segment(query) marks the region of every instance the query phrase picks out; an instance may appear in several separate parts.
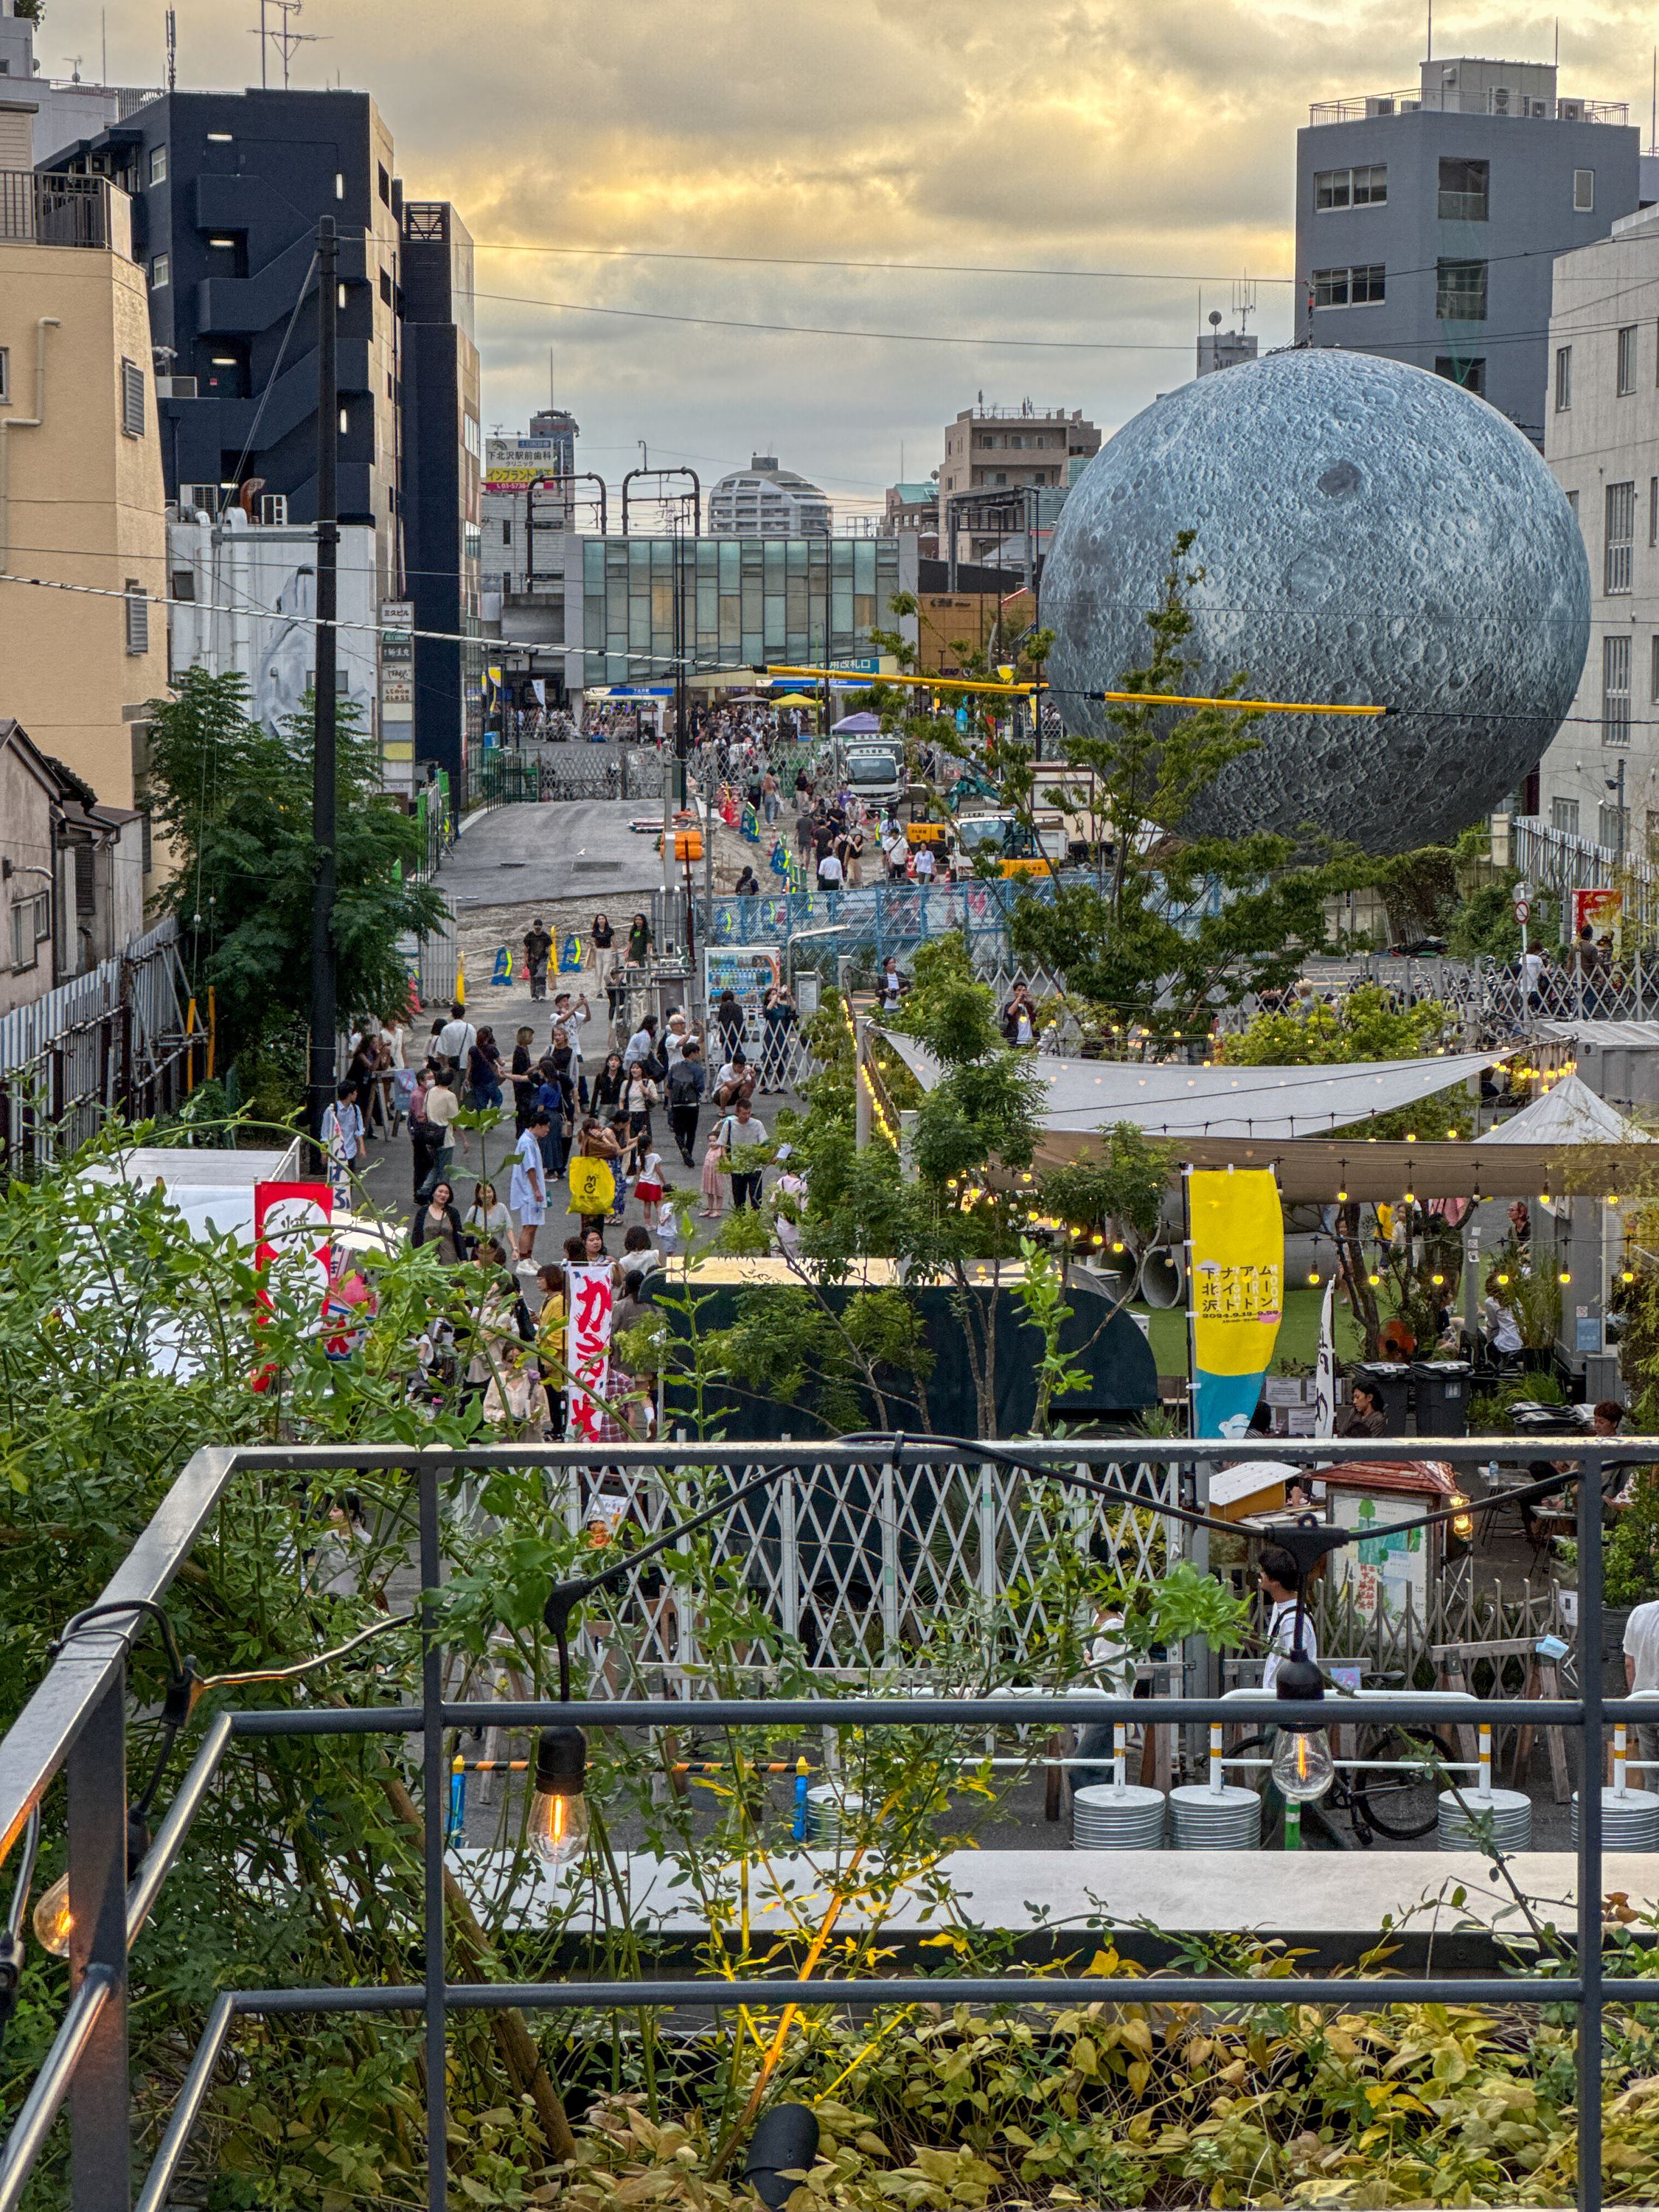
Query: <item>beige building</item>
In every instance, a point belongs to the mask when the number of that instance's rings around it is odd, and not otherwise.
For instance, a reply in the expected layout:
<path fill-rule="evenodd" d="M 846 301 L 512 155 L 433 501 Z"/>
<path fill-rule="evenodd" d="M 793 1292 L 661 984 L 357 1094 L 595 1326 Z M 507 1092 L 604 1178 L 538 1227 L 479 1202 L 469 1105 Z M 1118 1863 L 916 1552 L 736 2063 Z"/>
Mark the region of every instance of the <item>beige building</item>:
<path fill-rule="evenodd" d="M 167 693 L 167 611 L 149 599 L 165 593 L 167 526 L 144 274 L 131 258 L 130 203 L 103 178 L 47 177 L 15 167 L 0 173 L 0 569 L 115 595 L 88 596 L 20 583 L 0 583 L 0 715 L 21 722 L 40 750 L 71 769 L 107 807 L 131 808 L 142 775 L 147 702 Z"/>
<path fill-rule="evenodd" d="M 984 503 L 976 511 L 961 510 L 957 517 L 959 549 L 964 558 L 979 559 L 1013 529 L 1021 526 L 1029 502 L 1021 503 L 1022 487 L 1048 493 L 1056 509 L 1062 488 L 1068 486 L 1102 445 L 1101 432 L 1078 410 L 1039 409 L 1028 398 L 1015 407 L 986 404 L 981 395 L 973 407 L 963 410 L 945 432 L 945 459 L 938 478 L 942 551 L 951 526 L 946 503 L 961 494 L 977 494 Z M 1008 493 L 1006 514 L 998 514 L 990 504 L 998 492 Z"/>

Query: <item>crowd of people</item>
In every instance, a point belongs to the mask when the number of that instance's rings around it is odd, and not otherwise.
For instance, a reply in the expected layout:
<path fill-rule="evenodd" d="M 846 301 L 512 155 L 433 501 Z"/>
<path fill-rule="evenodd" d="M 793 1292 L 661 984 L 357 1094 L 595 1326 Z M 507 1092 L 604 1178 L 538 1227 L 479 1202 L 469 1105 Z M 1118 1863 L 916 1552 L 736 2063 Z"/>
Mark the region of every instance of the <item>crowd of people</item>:
<path fill-rule="evenodd" d="M 407 1133 L 411 1180 L 410 1246 L 434 1249 L 445 1267 L 490 1270 L 477 1333 L 489 1341 L 462 1358 L 441 1324 L 420 1357 L 429 1387 L 476 1387 L 487 1419 L 511 1420 L 520 1432 L 560 1419 L 548 1395 L 563 1387 L 566 1266 L 611 1263 L 617 1297 L 615 1331 L 640 1317 L 644 1277 L 690 1248 L 696 1221 L 713 1226 L 730 1209 L 768 1212 L 781 1251 L 795 1249 L 805 1187 L 785 1146 L 774 1146 L 756 1102 L 787 1089 L 788 1048 L 799 1020 L 793 994 L 780 981 L 764 994 L 758 1050 L 746 1049 L 744 1012 L 729 989 L 712 1006 L 706 1027 L 684 1006 L 632 1019 L 615 981 L 623 959 L 648 957 L 649 925 L 637 915 L 625 934 L 599 913 L 591 931 L 600 988 L 609 991 L 596 1010 L 586 987 L 554 988 L 546 1031 L 525 1023 L 501 1037 L 456 1002 L 418 1044 L 404 1020 L 368 1025 L 358 1036 L 323 1129 L 332 1180 L 343 1204 L 367 1164 L 369 1141 Z M 525 938 L 530 975 L 544 975 L 551 935 L 538 917 Z M 489 1109 L 502 1117 L 489 1127 L 469 1126 L 471 1114 Z M 763 1171 L 778 1167 L 773 1204 L 763 1201 Z"/>

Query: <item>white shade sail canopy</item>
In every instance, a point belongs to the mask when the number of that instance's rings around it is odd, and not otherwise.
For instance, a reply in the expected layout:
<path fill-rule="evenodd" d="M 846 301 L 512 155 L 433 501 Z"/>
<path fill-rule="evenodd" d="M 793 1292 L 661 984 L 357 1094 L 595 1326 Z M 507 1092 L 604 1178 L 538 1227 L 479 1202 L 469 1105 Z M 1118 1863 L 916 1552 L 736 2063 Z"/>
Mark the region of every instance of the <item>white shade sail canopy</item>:
<path fill-rule="evenodd" d="M 1577 1145 L 1629 1145 L 1651 1142 L 1648 1133 L 1607 1103 L 1576 1075 L 1568 1074 L 1515 1115 L 1477 1139 L 1483 1146 L 1515 1144 Z"/>
<path fill-rule="evenodd" d="M 1152 1138 L 1290 1138 L 1321 1135 L 1417 1103 L 1463 1083 L 1506 1054 L 1498 1052 L 1331 1066 L 1196 1066 L 1066 1060 L 1032 1054 L 1026 1064 L 1048 1088 L 1038 1117 L 1048 1131 L 1081 1133 L 1128 1121 Z M 922 1085 L 931 1091 L 945 1072 L 928 1049 L 901 1033 L 881 1031 Z"/>

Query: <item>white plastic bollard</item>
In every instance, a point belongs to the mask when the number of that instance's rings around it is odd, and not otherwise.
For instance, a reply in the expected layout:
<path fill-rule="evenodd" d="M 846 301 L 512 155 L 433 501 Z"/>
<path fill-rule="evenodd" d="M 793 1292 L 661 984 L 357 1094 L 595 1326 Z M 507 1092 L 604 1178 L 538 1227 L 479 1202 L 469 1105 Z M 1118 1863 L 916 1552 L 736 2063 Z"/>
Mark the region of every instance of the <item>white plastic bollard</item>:
<path fill-rule="evenodd" d="M 1212 1722 L 1210 1728 L 1208 1784 L 1212 1793 L 1220 1796 L 1224 1787 L 1222 1757 L 1224 1735 L 1223 1724 L 1218 1722 Z"/>

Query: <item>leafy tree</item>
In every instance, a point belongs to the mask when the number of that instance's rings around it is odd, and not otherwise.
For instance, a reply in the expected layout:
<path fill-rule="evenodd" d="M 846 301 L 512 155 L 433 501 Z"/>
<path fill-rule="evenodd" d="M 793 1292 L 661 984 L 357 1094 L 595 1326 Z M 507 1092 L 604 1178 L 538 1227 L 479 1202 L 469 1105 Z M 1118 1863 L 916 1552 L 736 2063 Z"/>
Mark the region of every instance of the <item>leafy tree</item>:
<path fill-rule="evenodd" d="M 1309 842 L 1260 831 L 1236 838 L 1189 835 L 1185 827 L 1194 805 L 1225 768 L 1257 748 L 1256 713 L 1211 705 L 1184 712 L 1147 702 L 1107 706 L 1108 735 L 1067 734 L 1061 745 L 1065 759 L 1094 775 L 1097 810 L 1110 821 L 1110 847 L 1094 883 L 1065 883 L 1051 898 L 1022 897 L 1012 915 L 1012 940 L 1018 956 L 1064 976 L 1069 995 L 1091 1004 L 1103 1027 L 1140 1028 L 1160 1042 L 1203 1032 L 1216 1009 L 1292 981 L 1309 947 L 1324 941 L 1324 900 L 1371 879 L 1376 866 L 1348 849 L 1327 849 L 1312 857 Z M 1188 596 L 1204 572 L 1184 565 L 1194 532 L 1179 534 L 1157 605 L 1146 614 L 1152 650 L 1146 664 L 1125 672 L 1119 689 L 1173 697 L 1190 693 L 1196 663 L 1183 651 L 1194 627 Z M 994 757 L 1010 804 L 1029 803 L 1030 764 L 1006 744 Z M 1248 679 L 1240 672 L 1219 688 L 1218 697 L 1241 696 Z"/>
<path fill-rule="evenodd" d="M 1339 1001 L 1311 1000 L 1304 1010 L 1262 1012 L 1241 1032 L 1215 1038 L 1212 1054 L 1216 1062 L 1238 1066 L 1323 1065 L 1421 1057 L 1441 1050 L 1455 1031 L 1452 1009 L 1433 1000 L 1403 1007 L 1379 985 L 1358 985 Z"/>
<path fill-rule="evenodd" d="M 154 702 L 150 775 L 157 824 L 170 842 L 176 867 L 161 896 L 162 909 L 176 914 L 198 989 L 214 987 L 227 1056 L 304 1027 L 308 1010 L 311 910 L 318 856 L 310 825 L 314 732 L 312 699 L 277 736 L 248 716 L 246 679 L 188 669 L 168 700 Z M 338 715 L 337 896 L 333 920 L 341 1020 L 380 1013 L 405 1003 L 408 986 L 397 942 L 405 934 L 426 935 L 441 925 L 443 902 L 434 887 L 410 879 L 424 859 L 416 825 L 380 787 L 380 763 L 374 742 L 343 700 Z"/>

